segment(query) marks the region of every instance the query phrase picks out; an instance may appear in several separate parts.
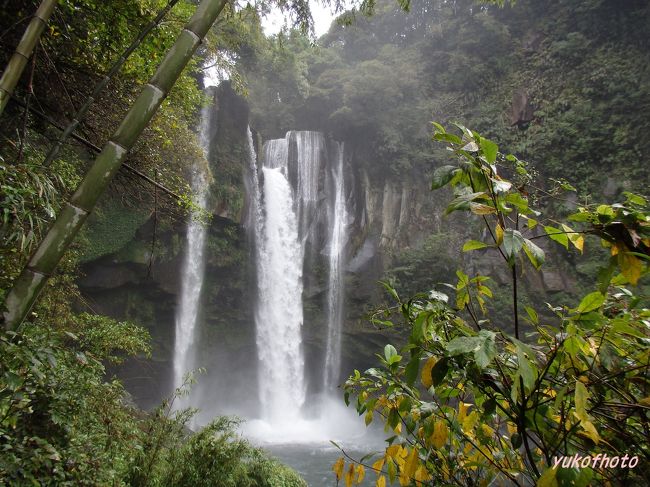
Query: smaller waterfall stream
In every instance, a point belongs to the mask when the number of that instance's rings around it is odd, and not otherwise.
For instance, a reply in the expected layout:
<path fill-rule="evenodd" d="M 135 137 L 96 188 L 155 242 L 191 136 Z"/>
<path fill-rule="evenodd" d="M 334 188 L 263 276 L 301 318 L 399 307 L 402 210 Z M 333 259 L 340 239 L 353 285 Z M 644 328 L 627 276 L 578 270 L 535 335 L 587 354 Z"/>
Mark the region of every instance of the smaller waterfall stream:
<path fill-rule="evenodd" d="M 196 349 L 195 343 L 196 327 L 199 312 L 200 298 L 205 272 L 205 261 L 204 256 L 207 228 L 205 224 L 192 216 L 188 222 L 186 235 L 187 245 L 182 268 L 180 300 L 177 309 L 175 329 L 174 362 L 174 388 L 182 385 L 186 374 L 195 367 Z M 191 184 L 192 190 L 195 195 L 195 203 L 200 209 L 205 210 L 207 206 L 209 183 L 208 167 L 202 161 L 198 161 L 192 169 Z M 204 152 L 207 156 L 209 143 L 208 136 L 212 117 L 208 107 L 203 107 L 201 114 L 200 142 Z M 190 404 L 188 397 L 177 398 L 176 408 L 185 407 Z"/>
<path fill-rule="evenodd" d="M 328 328 L 324 374 L 324 387 L 326 392 L 333 391 L 338 384 L 341 366 L 341 337 L 343 317 L 343 306 L 344 288 L 343 275 L 345 260 L 347 213 L 345 198 L 345 186 L 343 166 L 344 158 L 344 145 L 340 142 L 336 147 L 336 167 L 333 172 L 331 189 L 334 193 L 333 204 L 329 214 L 330 223 L 329 261 L 328 300 Z"/>

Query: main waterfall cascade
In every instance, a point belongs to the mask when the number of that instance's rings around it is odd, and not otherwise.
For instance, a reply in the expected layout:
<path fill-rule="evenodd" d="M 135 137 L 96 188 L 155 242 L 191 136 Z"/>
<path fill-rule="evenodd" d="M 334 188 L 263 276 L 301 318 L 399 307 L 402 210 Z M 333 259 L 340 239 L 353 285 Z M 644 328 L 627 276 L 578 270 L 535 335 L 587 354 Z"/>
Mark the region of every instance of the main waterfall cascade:
<path fill-rule="evenodd" d="M 199 313 L 201 291 L 203 286 L 205 267 L 205 260 L 204 256 L 207 228 L 199 219 L 192 217 L 188 222 L 186 235 L 187 245 L 183 263 L 181 280 L 180 297 L 176 315 L 174 355 L 174 387 L 177 388 L 183 385 L 185 375 L 201 364 L 196 364 L 197 349 L 196 345 L 197 325 Z M 209 187 L 209 170 L 204 161 L 198 160 L 192 169 L 191 182 L 192 190 L 196 196 L 195 203 L 201 210 L 205 210 L 207 206 Z M 200 143 L 207 159 L 209 148 L 209 130 L 214 117 L 209 107 L 204 107 L 201 112 Z M 184 396 L 176 399 L 176 408 L 188 407 L 192 402 L 192 396 Z"/>
<path fill-rule="evenodd" d="M 257 290 L 255 321 L 259 364 L 259 381 L 260 419 L 248 422 L 244 429 L 248 434 L 265 442 L 296 442 L 325 441 L 351 435 L 352 431 L 362 432 L 358 424 L 343 407 L 339 398 L 331 397 L 340 377 L 341 333 L 343 314 L 343 274 L 345 266 L 348 216 L 346 205 L 344 159 L 343 145 L 335 142 L 328 144 L 320 132 L 288 132 L 284 139 L 269 140 L 264 144 L 259 169 L 253 162 L 247 182 L 249 209 L 247 219 L 249 227 L 253 218 Z M 304 272 L 313 272 L 308 252 L 321 254 L 328 266 L 327 299 L 323 306 L 327 321 L 327 329 L 324 334 L 321 384 L 308 384 L 305 367 L 303 294 L 304 290 Z M 308 387 L 321 393 L 307 395 Z M 251 136 L 251 158 L 255 157 Z"/>

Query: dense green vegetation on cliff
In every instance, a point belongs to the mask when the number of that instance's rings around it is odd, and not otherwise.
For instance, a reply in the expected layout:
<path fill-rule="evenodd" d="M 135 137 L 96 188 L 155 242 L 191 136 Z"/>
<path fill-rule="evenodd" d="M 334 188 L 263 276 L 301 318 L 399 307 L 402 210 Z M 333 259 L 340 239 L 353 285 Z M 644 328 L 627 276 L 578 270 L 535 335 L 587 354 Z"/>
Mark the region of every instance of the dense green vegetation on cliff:
<path fill-rule="evenodd" d="M 366 150 L 365 163 L 392 176 L 429 173 L 441 160 L 430 140 L 430 120 L 460 121 L 511 147 L 515 153 L 533 163 L 545 176 L 570 178 L 582 188 L 600 194 L 606 186 L 610 195 L 623 185 L 628 189 L 642 188 L 649 181 L 644 163 L 650 151 L 646 136 L 650 79 L 646 41 L 649 36 L 647 1 L 520 1 L 504 8 L 477 5 L 470 1 L 443 2 L 424 0 L 410 1 L 408 14 L 388 0 L 377 2 L 374 17 L 346 14 L 313 47 L 297 31 L 281 36 L 257 51 L 243 51 L 240 62 L 248 76 L 254 124 L 265 136 L 280 136 L 293 127 L 321 129 Z"/>

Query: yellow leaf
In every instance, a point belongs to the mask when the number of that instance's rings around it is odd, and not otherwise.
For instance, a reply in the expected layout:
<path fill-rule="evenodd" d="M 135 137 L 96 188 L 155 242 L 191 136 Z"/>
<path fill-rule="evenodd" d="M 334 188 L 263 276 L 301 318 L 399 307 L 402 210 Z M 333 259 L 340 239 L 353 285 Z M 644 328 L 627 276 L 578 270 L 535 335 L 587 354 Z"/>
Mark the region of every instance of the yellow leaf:
<path fill-rule="evenodd" d="M 391 483 L 394 482 L 396 474 L 397 473 L 396 466 L 394 462 L 390 457 L 387 461 L 387 465 L 388 475 Z"/>
<path fill-rule="evenodd" d="M 578 433 L 589 438 L 597 445 L 600 441 L 600 437 L 595 427 L 591 421 L 587 420 L 581 420 L 580 424 L 584 431 Z"/>
<path fill-rule="evenodd" d="M 461 423 L 463 422 L 466 416 L 467 412 L 467 411 L 471 406 L 471 404 L 465 403 L 461 401 L 458 405 L 458 415 L 457 420 Z"/>
<path fill-rule="evenodd" d="M 336 475 L 337 481 L 339 481 L 342 477 L 345 464 L 344 458 L 340 457 L 335 463 L 332 468 L 332 469 Z"/>
<path fill-rule="evenodd" d="M 539 479 L 537 480 L 536 487 L 557 487 L 558 485 L 556 478 L 557 469 L 553 468 L 547 468 L 543 473 Z"/>
<path fill-rule="evenodd" d="M 402 449 L 401 445 L 390 445 L 386 450 L 386 455 L 390 458 L 396 458 L 400 453 Z"/>
<path fill-rule="evenodd" d="M 350 464 L 348 469 L 345 475 L 345 486 L 347 487 L 351 487 L 354 479 L 355 469 L 354 464 Z"/>
<path fill-rule="evenodd" d="M 386 487 L 386 480 L 384 476 L 382 475 L 377 479 L 376 483 L 376 487 Z"/>
<path fill-rule="evenodd" d="M 417 482 L 425 482 L 429 481 L 432 477 L 423 465 L 420 465 L 417 469 L 415 473 L 414 478 Z"/>
<path fill-rule="evenodd" d="M 583 236 L 577 233 L 566 224 L 562 224 L 562 227 L 566 233 L 567 236 L 572 245 L 582 253 L 584 245 L 584 240 Z"/>
<path fill-rule="evenodd" d="M 406 448 L 405 451 L 409 451 L 407 457 L 400 469 L 400 474 L 399 479 L 400 485 L 405 486 L 411 485 L 411 481 L 419 464 L 419 457 L 417 448 L 414 447 L 410 449 Z"/>
<path fill-rule="evenodd" d="M 503 229 L 500 224 L 497 224 L 495 231 L 496 231 L 496 244 L 500 246 L 503 241 L 504 233 Z"/>
<path fill-rule="evenodd" d="M 357 465 L 356 468 L 356 474 L 357 478 L 356 479 L 356 483 L 357 485 L 361 484 L 365 477 L 365 469 L 363 465 Z"/>
<path fill-rule="evenodd" d="M 470 202 L 470 208 L 471 212 L 476 214 L 479 215 L 485 215 L 489 214 L 496 213 L 496 209 L 494 207 L 487 205 L 479 203 L 474 202 Z"/>
<path fill-rule="evenodd" d="M 374 410 L 370 409 L 366 412 L 364 419 L 366 427 L 367 426 L 373 421 L 373 411 Z"/>
<path fill-rule="evenodd" d="M 632 285 L 636 285 L 641 275 L 642 271 L 642 263 L 640 259 L 633 255 L 627 252 L 622 252 L 618 254 L 618 261 L 621 271 L 623 275 Z"/>
<path fill-rule="evenodd" d="M 572 241 L 576 248 L 581 252 L 583 252 L 584 248 L 584 238 L 582 235 L 578 235 L 576 239 Z"/>
<path fill-rule="evenodd" d="M 432 376 L 431 372 L 436 363 L 438 359 L 435 357 L 430 357 L 425 363 L 421 372 L 421 379 L 422 383 L 427 390 L 432 386 Z"/>
<path fill-rule="evenodd" d="M 437 449 L 439 449 L 443 447 L 447 441 L 449 431 L 447 426 L 444 421 L 440 421 L 435 423 L 433 432 L 430 439 L 432 445 Z"/>
<path fill-rule="evenodd" d="M 650 396 L 644 398 L 640 400 L 639 399 L 639 404 L 645 406 L 649 406 L 650 408 Z"/>
<path fill-rule="evenodd" d="M 575 415 L 580 421 L 580 425 L 583 429 L 583 436 L 586 436 L 591 439 L 594 443 L 598 444 L 600 440 L 600 437 L 596 429 L 590 419 L 586 410 L 589 393 L 585 385 L 579 380 L 577 380 L 575 390 Z"/>
<path fill-rule="evenodd" d="M 462 428 L 465 433 L 472 431 L 477 422 L 479 418 L 479 414 L 475 411 L 469 414 L 462 422 Z"/>
<path fill-rule="evenodd" d="M 373 463 L 372 468 L 372 469 L 376 471 L 378 475 L 381 471 L 383 467 L 385 460 L 384 456 Z"/>
<path fill-rule="evenodd" d="M 482 431 L 484 435 L 488 437 L 492 436 L 495 432 L 495 430 L 488 425 L 484 423 L 482 423 L 481 426 Z"/>
<path fill-rule="evenodd" d="M 588 420 L 588 416 L 586 411 L 587 401 L 589 394 L 584 384 L 577 379 L 575 389 L 575 402 L 576 416 L 581 420 Z"/>

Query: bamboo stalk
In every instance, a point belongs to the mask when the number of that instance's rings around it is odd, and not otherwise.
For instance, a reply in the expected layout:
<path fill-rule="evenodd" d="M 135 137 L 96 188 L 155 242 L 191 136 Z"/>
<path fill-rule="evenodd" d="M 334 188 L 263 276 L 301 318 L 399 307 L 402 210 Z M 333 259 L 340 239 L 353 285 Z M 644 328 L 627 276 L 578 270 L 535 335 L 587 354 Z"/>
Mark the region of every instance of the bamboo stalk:
<path fill-rule="evenodd" d="M 121 68 L 129 57 L 142 42 L 152 29 L 157 26 L 179 0 L 170 0 L 166 6 L 162 9 L 152 21 L 147 24 L 144 28 L 115 62 L 109 71 L 95 86 L 91 94 L 73 116 L 71 121 L 47 154 L 43 163 L 44 166 L 49 166 L 59 153 L 60 149 L 65 141 L 74 131 L 78 125 L 83 119 L 94 102 L 110 81 Z"/>
<path fill-rule="evenodd" d="M 1 116 L 15 88 L 34 49 L 37 44 L 44 29 L 58 1 L 59 0 L 43 0 L 40 5 L 25 31 L 12 57 L 8 63 L 0 79 L 0 116 Z"/>
<path fill-rule="evenodd" d="M 226 4 L 228 0 L 203 0 L 163 60 L 150 82 L 145 86 L 118 128 L 101 152 L 69 201 L 60 213 L 7 295 L 4 304 L 3 321 L 7 329 L 16 329 L 27 315 L 47 280 L 80 229 L 99 198 L 115 175 L 126 155 L 146 127 L 202 40 Z"/>

